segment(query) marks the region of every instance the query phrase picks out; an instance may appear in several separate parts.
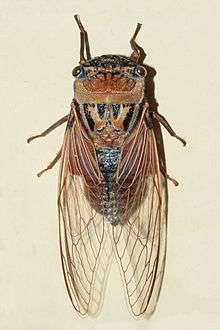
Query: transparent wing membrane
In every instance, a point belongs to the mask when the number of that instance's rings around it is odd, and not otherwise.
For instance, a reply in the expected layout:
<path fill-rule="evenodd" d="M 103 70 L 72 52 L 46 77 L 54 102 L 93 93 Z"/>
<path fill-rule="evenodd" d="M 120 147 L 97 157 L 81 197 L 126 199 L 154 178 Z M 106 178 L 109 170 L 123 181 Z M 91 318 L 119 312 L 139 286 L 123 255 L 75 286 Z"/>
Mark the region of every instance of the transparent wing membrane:
<path fill-rule="evenodd" d="M 82 315 L 89 314 L 96 315 L 102 305 L 105 283 L 112 258 L 113 252 L 118 262 L 124 284 L 128 304 L 133 315 L 138 316 L 144 314 L 149 315 L 154 311 L 159 295 L 164 272 L 166 249 L 166 241 L 167 191 L 165 178 L 160 174 L 159 159 L 154 131 L 147 128 L 143 122 L 125 145 L 122 151 L 117 173 L 117 193 L 118 206 L 123 210 L 122 223 L 112 227 L 94 206 L 95 200 L 100 197 L 98 186 L 99 187 L 102 176 L 100 172 L 93 145 L 82 132 L 77 124 L 73 125 L 72 129 L 66 132 L 61 163 L 58 204 L 60 215 L 60 241 L 62 262 L 66 284 L 70 298 L 74 307 Z"/>
<path fill-rule="evenodd" d="M 72 132 L 67 132 L 65 137 L 60 174 L 59 193 L 58 205 L 59 209 L 60 227 L 60 243 L 62 264 L 67 288 L 71 301 L 75 309 L 82 315 L 88 314 L 93 315 L 98 313 L 103 298 L 102 295 L 104 291 L 105 281 L 112 256 L 112 247 L 108 238 L 105 219 L 92 208 L 89 202 L 90 188 L 85 178 L 74 174 L 73 169 L 77 171 L 81 171 L 80 161 L 84 164 L 84 161 L 79 160 L 77 155 L 73 165 L 72 155 L 73 149 L 71 144 L 75 134 L 74 127 Z M 81 151 L 84 150 L 84 157 L 88 156 L 79 141 L 78 147 L 81 152 L 76 154 L 83 158 Z M 95 170 L 89 161 L 88 172 Z"/>

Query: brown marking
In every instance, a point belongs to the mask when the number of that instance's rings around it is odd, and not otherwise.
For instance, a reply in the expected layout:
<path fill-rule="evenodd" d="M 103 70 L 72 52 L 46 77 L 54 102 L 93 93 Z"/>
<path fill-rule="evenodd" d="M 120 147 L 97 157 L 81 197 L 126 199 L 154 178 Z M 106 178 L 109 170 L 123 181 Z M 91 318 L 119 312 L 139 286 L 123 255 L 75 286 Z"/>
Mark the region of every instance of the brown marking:
<path fill-rule="evenodd" d="M 134 87 L 136 83 L 136 79 L 126 78 L 120 78 L 116 81 L 111 78 L 112 77 L 111 73 L 107 73 L 106 75 L 106 79 L 104 79 L 104 75 L 102 78 L 102 75 L 99 77 L 94 76 L 90 78 L 86 79 L 83 80 L 83 85 L 88 92 L 111 93 L 113 93 L 123 91 L 131 91 Z"/>
<path fill-rule="evenodd" d="M 75 99 L 76 99 L 78 103 L 99 103 L 112 104 L 135 103 L 139 103 L 143 100 L 144 94 L 144 79 L 138 79 L 135 83 L 132 89 L 131 86 L 132 83 L 128 81 L 123 87 L 122 83 L 125 81 L 120 78 L 117 83 L 117 80 L 114 86 L 114 81 L 110 79 L 111 83 L 106 83 L 106 81 L 99 79 L 95 80 L 95 79 L 89 80 L 91 79 L 79 79 L 75 81 L 74 88 Z"/>
<path fill-rule="evenodd" d="M 103 147 L 120 148 L 124 144 L 125 138 L 125 131 L 121 129 L 121 130 L 116 132 L 114 128 L 111 128 L 105 127 L 101 133 L 100 133 L 96 131 L 94 134 L 93 142 L 96 147 Z"/>

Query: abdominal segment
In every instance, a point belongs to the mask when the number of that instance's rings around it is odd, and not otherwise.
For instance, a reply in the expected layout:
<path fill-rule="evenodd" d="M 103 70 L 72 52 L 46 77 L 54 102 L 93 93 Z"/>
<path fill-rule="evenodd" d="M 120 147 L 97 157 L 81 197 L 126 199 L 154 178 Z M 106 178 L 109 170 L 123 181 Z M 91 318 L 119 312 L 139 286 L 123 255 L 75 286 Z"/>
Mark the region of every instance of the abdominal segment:
<path fill-rule="evenodd" d="M 106 148 L 96 148 L 100 169 L 104 177 L 104 181 L 101 186 L 100 192 L 101 194 L 100 199 L 100 203 L 97 208 L 100 213 L 104 215 L 108 222 L 112 224 L 112 225 L 116 225 L 121 222 L 122 208 L 120 209 L 118 202 L 119 200 L 117 192 L 117 185 L 114 178 L 115 173 L 117 169 L 120 153 L 120 149 Z"/>
<path fill-rule="evenodd" d="M 119 224 L 123 225 L 130 217 L 133 214 L 140 204 L 137 180 L 133 180 L 136 170 L 135 166 L 128 171 L 129 175 L 124 174 L 119 181 L 117 175 L 118 167 L 120 166 L 121 156 L 121 150 L 108 147 L 100 147 L 96 148 L 96 152 L 100 170 L 103 176 L 102 181 L 93 188 L 92 194 L 89 195 L 89 202 L 91 206 L 95 211 L 104 216 L 107 221 L 114 226 Z"/>

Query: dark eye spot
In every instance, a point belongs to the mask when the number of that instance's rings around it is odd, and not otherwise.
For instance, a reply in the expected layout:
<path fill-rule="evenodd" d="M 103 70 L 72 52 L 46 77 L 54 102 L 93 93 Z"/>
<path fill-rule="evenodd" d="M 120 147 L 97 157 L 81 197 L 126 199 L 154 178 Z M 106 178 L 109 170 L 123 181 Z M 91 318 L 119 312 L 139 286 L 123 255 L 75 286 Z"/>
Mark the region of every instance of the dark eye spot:
<path fill-rule="evenodd" d="M 72 74 L 74 77 L 79 75 L 81 71 L 80 66 L 75 67 L 72 71 Z"/>
<path fill-rule="evenodd" d="M 136 72 L 139 76 L 144 77 L 147 75 L 147 71 L 144 67 L 140 66 L 138 68 L 137 66 Z"/>

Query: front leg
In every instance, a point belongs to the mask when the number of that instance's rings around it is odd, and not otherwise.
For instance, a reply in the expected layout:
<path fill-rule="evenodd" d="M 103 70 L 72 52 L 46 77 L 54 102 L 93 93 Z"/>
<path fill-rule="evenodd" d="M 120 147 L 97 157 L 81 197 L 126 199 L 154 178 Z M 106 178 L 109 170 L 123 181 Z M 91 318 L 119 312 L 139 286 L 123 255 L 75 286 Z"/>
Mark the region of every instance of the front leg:
<path fill-rule="evenodd" d="M 69 117 L 69 115 L 67 115 L 63 117 L 56 122 L 47 129 L 41 133 L 37 135 L 31 137 L 27 139 L 27 143 L 29 143 L 33 140 L 40 137 L 44 137 L 50 133 L 52 131 L 67 121 Z"/>
<path fill-rule="evenodd" d="M 154 118 L 158 120 L 158 122 L 162 124 L 170 134 L 170 135 L 174 137 L 182 142 L 184 146 L 186 145 L 186 141 L 182 138 L 177 135 L 165 118 L 165 117 L 160 114 L 156 112 L 154 112 L 152 113 Z"/>
<path fill-rule="evenodd" d="M 73 124 L 74 120 L 73 112 L 73 108 L 74 102 L 72 102 L 71 105 L 71 109 L 70 114 L 63 117 L 56 122 L 47 129 L 41 133 L 37 135 L 31 137 L 27 139 L 28 144 L 29 143 L 33 140 L 37 138 L 46 136 L 47 135 L 52 131 L 64 123 L 68 121 L 67 126 L 67 128 L 71 128 Z M 39 172 L 37 175 L 39 177 L 45 172 L 53 168 L 56 163 L 58 162 L 61 157 L 62 152 L 62 148 L 61 148 L 58 153 L 55 157 L 46 168 Z"/>

